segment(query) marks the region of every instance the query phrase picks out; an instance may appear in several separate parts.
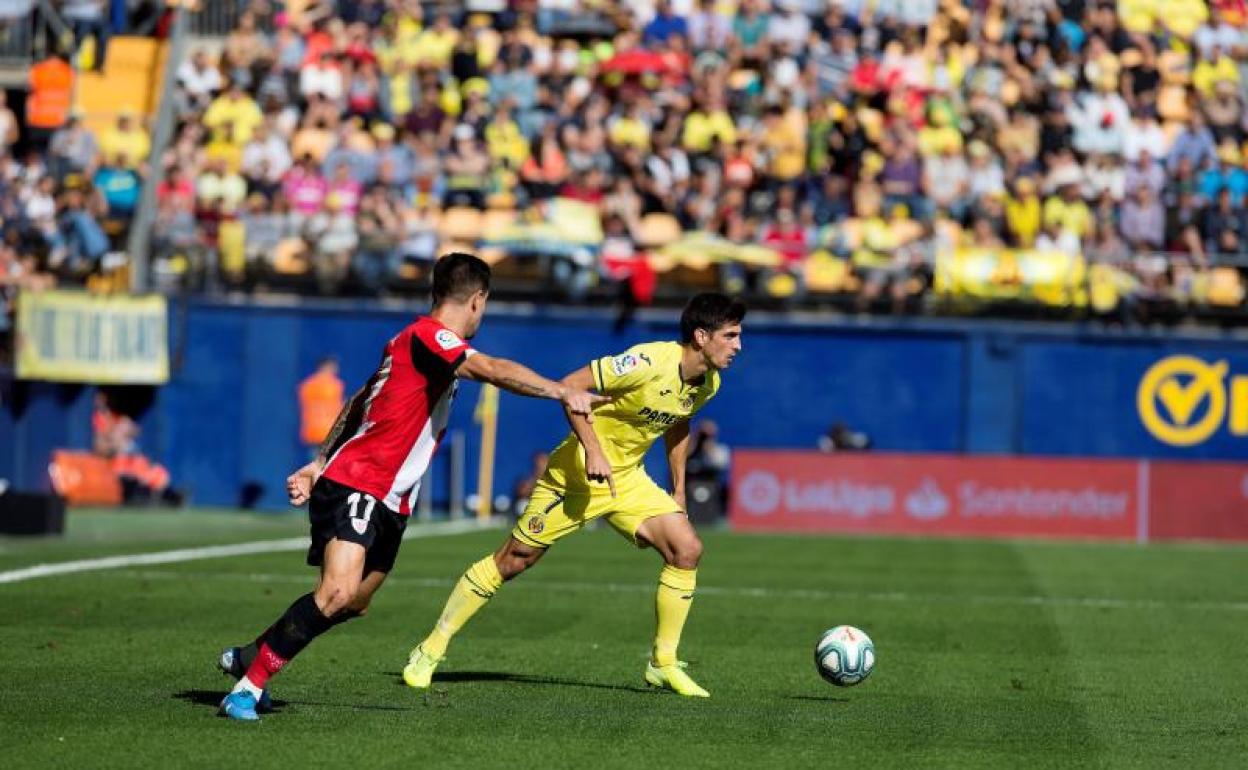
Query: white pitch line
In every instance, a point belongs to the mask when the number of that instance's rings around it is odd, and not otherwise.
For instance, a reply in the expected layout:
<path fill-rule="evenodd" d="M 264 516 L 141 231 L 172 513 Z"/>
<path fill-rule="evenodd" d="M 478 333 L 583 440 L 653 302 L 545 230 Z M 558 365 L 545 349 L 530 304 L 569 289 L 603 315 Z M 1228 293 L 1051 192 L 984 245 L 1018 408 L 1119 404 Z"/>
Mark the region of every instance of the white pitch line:
<path fill-rule="evenodd" d="M 139 566 L 179 563 L 197 560 L 267 553 L 304 550 L 309 546 L 309 537 L 299 537 L 137 554 L 129 554 L 64 562 L 40 564 L 18 569 L 0 572 L 0 584 L 12 583 L 52 576 Z M 405 539 L 448 536 L 494 527 L 494 523 L 471 519 L 417 525 L 406 530 Z"/>
<path fill-rule="evenodd" d="M 900 592 L 863 592 L 733 586 L 704 586 L 697 588 L 698 595 L 767 599 L 784 598 L 823 601 L 831 600 L 906 603 L 985 604 L 1017 606 L 1060 607 L 1098 609 L 1144 610 L 1174 609 L 1248 612 L 1248 602 L 1172 601 L 1094 597 L 1071 597 L 935 594 Z M 206 573 L 177 571 L 127 570 L 114 574 L 141 579 L 169 579 L 216 580 L 269 583 L 306 583 L 308 578 L 302 575 L 270 573 Z M 537 581 L 525 581 L 525 590 L 566 591 L 591 591 L 617 593 L 653 593 L 655 585 L 642 583 L 612 583 Z M 447 588 L 456 583 L 455 579 L 439 578 L 390 577 L 387 583 L 426 588 Z"/>

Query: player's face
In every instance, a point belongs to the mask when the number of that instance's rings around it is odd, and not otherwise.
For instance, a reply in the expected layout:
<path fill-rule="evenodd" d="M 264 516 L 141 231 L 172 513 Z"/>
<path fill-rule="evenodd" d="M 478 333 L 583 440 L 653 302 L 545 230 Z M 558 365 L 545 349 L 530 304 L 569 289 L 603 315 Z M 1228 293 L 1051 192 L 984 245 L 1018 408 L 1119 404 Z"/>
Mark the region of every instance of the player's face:
<path fill-rule="evenodd" d="M 470 312 L 469 325 L 466 336 L 467 339 L 472 339 L 476 334 L 482 322 L 488 298 L 488 292 L 484 291 L 478 291 L 469 302 Z"/>
<path fill-rule="evenodd" d="M 710 366 L 719 370 L 728 368 L 736 356 L 742 349 L 741 338 L 742 330 L 740 324 L 731 324 L 722 327 L 712 333 L 698 331 L 698 335 L 705 335 L 705 341 L 702 347 L 703 354 Z"/>

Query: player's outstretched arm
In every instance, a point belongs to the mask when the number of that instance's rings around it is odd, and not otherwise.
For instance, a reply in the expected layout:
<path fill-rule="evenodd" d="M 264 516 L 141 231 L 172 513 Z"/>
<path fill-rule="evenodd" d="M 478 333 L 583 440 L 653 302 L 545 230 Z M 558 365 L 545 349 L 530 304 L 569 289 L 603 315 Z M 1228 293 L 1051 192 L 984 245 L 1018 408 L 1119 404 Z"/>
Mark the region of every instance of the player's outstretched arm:
<path fill-rule="evenodd" d="M 686 510 L 685 477 L 690 429 L 688 420 L 682 420 L 668 429 L 664 435 L 667 457 L 673 485 L 672 495 L 682 510 Z"/>
<path fill-rule="evenodd" d="M 589 481 L 606 483 L 613 497 L 615 492 L 611 465 L 587 417 L 573 412 L 565 407 L 565 414 L 573 431 L 586 451 L 586 474 Z M 594 388 L 596 384 L 590 366 L 586 366 L 564 377 L 561 383 L 566 387 L 579 390 L 588 390 Z"/>
<path fill-rule="evenodd" d="M 575 388 L 545 378 L 523 365 L 510 360 L 477 353 L 468 357 L 456 370 L 456 376 L 465 379 L 493 384 L 500 388 L 519 395 L 562 401 L 566 410 L 592 421 L 592 408 L 598 404 L 608 402 L 611 398 L 590 392 L 589 388 Z"/>

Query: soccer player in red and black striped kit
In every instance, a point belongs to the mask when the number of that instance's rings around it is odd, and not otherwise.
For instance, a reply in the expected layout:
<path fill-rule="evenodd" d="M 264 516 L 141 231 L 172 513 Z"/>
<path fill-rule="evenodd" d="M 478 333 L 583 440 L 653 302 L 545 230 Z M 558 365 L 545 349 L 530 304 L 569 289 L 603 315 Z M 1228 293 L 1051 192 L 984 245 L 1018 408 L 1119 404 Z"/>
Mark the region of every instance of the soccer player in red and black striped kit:
<path fill-rule="evenodd" d="M 518 394 L 561 401 L 566 411 L 588 417 L 595 404 L 609 399 L 554 382 L 515 362 L 478 353 L 468 343 L 481 323 L 489 293 L 490 269 L 483 261 L 469 254 L 451 253 L 438 260 L 433 271 L 432 312 L 415 320 L 387 343 L 380 365 L 364 387 L 347 403 L 321 448 L 318 459 L 294 473 L 286 482 L 292 505 L 308 502 L 311 534 L 307 563 L 321 568 L 316 590 L 300 597 L 250 645 L 225 649 L 219 667 L 239 680 L 220 705 L 222 715 L 251 722 L 267 704 L 267 682 L 315 638 L 341 623 L 362 615 L 393 566 L 421 480 L 445 431 L 459 378 L 489 383 Z"/>

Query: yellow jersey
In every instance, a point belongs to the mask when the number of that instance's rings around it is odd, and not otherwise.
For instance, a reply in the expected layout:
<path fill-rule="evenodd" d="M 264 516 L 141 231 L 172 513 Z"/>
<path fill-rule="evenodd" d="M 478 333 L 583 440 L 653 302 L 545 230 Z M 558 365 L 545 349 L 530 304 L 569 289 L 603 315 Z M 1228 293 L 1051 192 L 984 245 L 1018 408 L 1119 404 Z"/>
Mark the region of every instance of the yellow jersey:
<path fill-rule="evenodd" d="M 612 401 L 594 410 L 592 425 L 614 474 L 621 475 L 641 468 L 645 452 L 672 426 L 693 416 L 716 394 L 720 383 L 719 372 L 710 369 L 697 384 L 686 383 L 681 373 L 682 347 L 678 342 L 651 342 L 637 345 L 620 354 L 595 360 L 590 365 L 597 392 L 614 397 Z M 584 452 L 573 432 L 551 454 L 545 480 L 558 486 L 586 487 L 588 483 L 585 472 Z"/>

